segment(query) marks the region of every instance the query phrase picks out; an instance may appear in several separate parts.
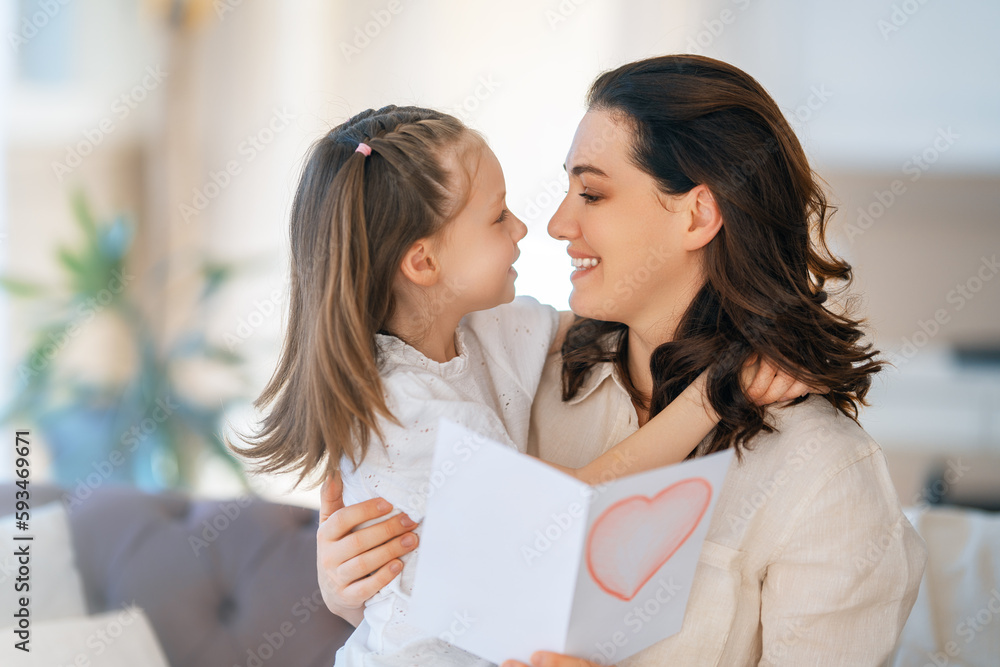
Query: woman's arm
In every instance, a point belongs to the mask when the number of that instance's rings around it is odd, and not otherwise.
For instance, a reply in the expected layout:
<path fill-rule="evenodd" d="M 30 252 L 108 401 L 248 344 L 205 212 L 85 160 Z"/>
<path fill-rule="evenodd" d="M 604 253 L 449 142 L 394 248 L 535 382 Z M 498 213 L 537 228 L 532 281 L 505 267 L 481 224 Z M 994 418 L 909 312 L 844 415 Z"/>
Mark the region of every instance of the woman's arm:
<path fill-rule="evenodd" d="M 330 611 L 356 626 L 362 621 L 365 601 L 393 580 L 400 572 L 403 564 L 399 558 L 417 547 L 418 538 L 412 531 L 417 526 L 404 513 L 356 531 L 357 526 L 391 512 L 393 506 L 379 497 L 347 507 L 343 503 L 341 482 L 338 474 L 332 478 L 327 478 L 321 489 L 320 523 L 317 534 L 317 560 L 318 580 L 323 599 Z"/>
<path fill-rule="evenodd" d="M 785 666 L 816 664 L 823 657 L 836 656 L 837 665 L 882 665 L 893 649 L 917 595 L 927 556 L 926 545 L 903 515 L 887 472 L 881 450 L 877 449 L 834 474 L 801 507 L 788 509 L 786 534 L 775 537 L 774 551 L 766 568 L 761 591 L 762 664 Z"/>

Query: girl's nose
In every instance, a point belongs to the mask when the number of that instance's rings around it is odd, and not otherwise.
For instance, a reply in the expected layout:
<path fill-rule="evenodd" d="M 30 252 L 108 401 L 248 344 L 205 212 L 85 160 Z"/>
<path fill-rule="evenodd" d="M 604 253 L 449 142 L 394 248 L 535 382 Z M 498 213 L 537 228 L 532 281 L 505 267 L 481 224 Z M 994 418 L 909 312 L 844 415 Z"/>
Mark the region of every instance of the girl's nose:
<path fill-rule="evenodd" d="M 519 241 L 525 237 L 528 230 L 527 226 L 515 215 L 511 214 L 513 221 L 511 236 L 515 243 Z"/>

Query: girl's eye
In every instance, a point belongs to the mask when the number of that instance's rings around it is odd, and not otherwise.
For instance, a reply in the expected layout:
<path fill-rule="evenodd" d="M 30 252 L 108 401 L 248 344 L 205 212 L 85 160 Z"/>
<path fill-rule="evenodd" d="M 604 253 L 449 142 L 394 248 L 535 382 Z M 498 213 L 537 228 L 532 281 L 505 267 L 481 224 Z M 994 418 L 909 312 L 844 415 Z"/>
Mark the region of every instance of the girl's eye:
<path fill-rule="evenodd" d="M 579 194 L 580 197 L 583 198 L 586 204 L 592 204 L 597 202 L 601 198 L 596 196 L 588 194 L 587 191 Z"/>
<path fill-rule="evenodd" d="M 506 218 L 508 213 L 508 209 L 504 209 L 501 213 L 497 220 L 495 220 L 495 223 L 502 223 Z"/>

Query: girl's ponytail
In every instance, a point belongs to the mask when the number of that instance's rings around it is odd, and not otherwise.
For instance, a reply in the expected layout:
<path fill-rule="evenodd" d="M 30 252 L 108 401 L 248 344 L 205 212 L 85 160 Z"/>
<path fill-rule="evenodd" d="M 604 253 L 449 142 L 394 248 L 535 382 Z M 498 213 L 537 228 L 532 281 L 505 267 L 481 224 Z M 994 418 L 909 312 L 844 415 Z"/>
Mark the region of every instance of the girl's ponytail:
<path fill-rule="evenodd" d="M 306 162 L 293 202 L 290 225 L 291 257 L 291 296 L 285 341 L 276 371 L 253 406 L 260 409 L 272 406 L 255 434 L 240 436 L 249 444 L 245 447 L 228 446 L 237 454 L 257 461 L 259 473 L 300 469 L 297 485 L 325 461 L 327 472 L 333 473 L 344 453 L 356 464 L 364 457 L 372 435 L 380 439 L 379 418 L 394 419 L 387 407 L 380 377 L 375 333 L 384 330 L 393 310 L 392 284 L 403 255 L 414 242 L 439 230 L 456 206 L 454 177 L 442 165 L 443 152 L 473 134 L 452 116 L 416 107 L 390 107 L 362 112 L 315 143 Z M 356 150 L 361 141 L 371 147 L 370 156 Z"/>

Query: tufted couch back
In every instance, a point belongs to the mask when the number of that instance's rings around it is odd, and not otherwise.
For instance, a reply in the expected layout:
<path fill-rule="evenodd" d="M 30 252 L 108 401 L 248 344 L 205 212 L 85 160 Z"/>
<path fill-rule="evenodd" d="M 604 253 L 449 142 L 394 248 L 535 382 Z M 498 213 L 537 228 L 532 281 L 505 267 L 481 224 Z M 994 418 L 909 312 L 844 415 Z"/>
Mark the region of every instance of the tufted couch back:
<path fill-rule="evenodd" d="M 85 499 L 73 500 L 58 487 L 31 485 L 33 508 L 60 497 L 68 508 L 77 566 L 81 574 L 90 614 L 117 609 L 133 603 L 145 610 L 171 665 L 178 667 L 331 667 L 336 651 L 354 628 L 325 609 L 316 580 L 317 512 L 247 497 L 225 501 L 193 500 L 179 493 L 148 494 L 131 487 L 109 486 L 96 489 Z M 0 516 L 13 511 L 14 486 L 0 484 Z"/>

